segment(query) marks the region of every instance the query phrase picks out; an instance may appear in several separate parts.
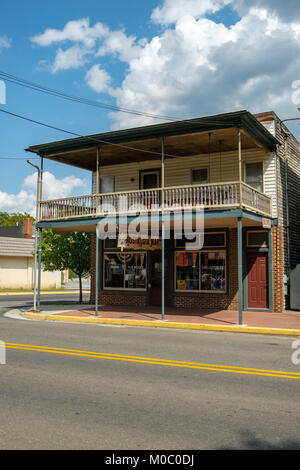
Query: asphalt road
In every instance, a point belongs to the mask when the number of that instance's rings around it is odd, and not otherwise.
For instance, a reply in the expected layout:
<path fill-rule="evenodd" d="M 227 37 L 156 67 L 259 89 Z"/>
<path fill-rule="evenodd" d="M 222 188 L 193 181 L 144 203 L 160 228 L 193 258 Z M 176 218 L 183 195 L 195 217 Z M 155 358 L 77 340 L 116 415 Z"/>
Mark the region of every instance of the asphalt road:
<path fill-rule="evenodd" d="M 231 449 L 300 449 L 299 427 L 300 423 L 300 367 L 292 364 L 291 359 L 293 338 L 195 331 L 167 330 L 137 327 L 115 327 L 111 326 L 44 322 L 6 318 L 0 315 L 0 340 L 16 345 L 7 348 L 7 364 L 0 366 L 0 449 Z M 48 350 L 39 348 L 23 349 L 23 345 L 33 345 L 59 349 Z M 286 371 L 285 376 L 290 378 L 274 376 L 275 371 Z M 102 353 L 107 355 L 86 355 L 81 351 Z M 265 372 L 254 371 L 249 369 L 264 369 Z M 215 367 L 230 365 L 229 369 Z M 182 361 L 196 364 L 184 365 Z M 291 372 L 299 375 L 292 378 Z"/>

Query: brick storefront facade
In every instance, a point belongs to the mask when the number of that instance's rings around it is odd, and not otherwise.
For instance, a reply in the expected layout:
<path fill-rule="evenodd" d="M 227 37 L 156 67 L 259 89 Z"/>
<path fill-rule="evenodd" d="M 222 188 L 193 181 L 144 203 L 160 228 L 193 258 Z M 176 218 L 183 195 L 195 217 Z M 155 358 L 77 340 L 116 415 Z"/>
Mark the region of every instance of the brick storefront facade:
<path fill-rule="evenodd" d="M 238 310 L 238 274 L 237 251 L 237 229 L 230 229 L 228 232 L 229 241 L 227 262 L 228 264 L 227 274 L 228 278 L 228 293 L 224 294 L 215 294 L 207 293 L 203 294 L 193 293 L 181 293 L 175 292 L 173 296 L 173 304 L 175 308 L 191 308 L 225 310 Z M 284 248 L 283 243 L 284 239 L 282 227 L 273 227 L 272 231 L 273 243 L 273 253 L 272 257 L 273 263 L 273 296 L 274 312 L 280 312 L 284 311 L 284 286 L 283 282 L 284 270 L 284 265 L 283 261 L 284 255 Z M 146 293 L 138 293 L 122 291 L 115 292 L 99 290 L 99 304 L 107 306 L 121 306 L 146 307 L 147 303 L 147 298 Z M 95 235 L 92 236 L 92 258 L 91 281 L 91 302 L 95 303 Z"/>

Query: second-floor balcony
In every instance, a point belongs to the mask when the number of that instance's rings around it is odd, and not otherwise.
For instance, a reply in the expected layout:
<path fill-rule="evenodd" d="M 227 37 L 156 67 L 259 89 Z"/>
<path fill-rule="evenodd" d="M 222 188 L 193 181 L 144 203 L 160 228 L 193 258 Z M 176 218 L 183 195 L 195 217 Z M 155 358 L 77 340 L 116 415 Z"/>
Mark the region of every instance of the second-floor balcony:
<path fill-rule="evenodd" d="M 40 202 L 40 221 L 99 217 L 109 215 L 115 215 L 157 212 L 190 209 L 196 209 L 202 207 L 206 210 L 238 208 L 244 208 L 266 216 L 272 216 L 271 197 L 260 192 L 243 182 L 229 182 L 225 183 L 170 187 L 133 191 L 96 194 L 45 201 Z"/>

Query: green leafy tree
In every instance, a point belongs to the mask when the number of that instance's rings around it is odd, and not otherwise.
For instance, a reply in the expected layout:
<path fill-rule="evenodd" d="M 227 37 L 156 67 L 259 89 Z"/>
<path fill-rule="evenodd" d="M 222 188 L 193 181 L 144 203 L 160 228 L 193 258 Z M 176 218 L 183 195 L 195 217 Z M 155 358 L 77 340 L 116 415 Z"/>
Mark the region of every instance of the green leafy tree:
<path fill-rule="evenodd" d="M 34 218 L 32 217 L 27 213 L 14 213 L 10 214 L 6 212 L 0 212 L 0 226 L 19 226 L 23 225 L 23 222 L 25 218 L 31 218 L 34 222 Z"/>
<path fill-rule="evenodd" d="M 80 292 L 79 302 L 82 302 L 82 278 L 87 276 L 90 272 L 91 262 L 91 236 L 89 233 L 79 232 L 72 232 L 68 234 L 54 234 L 51 229 L 43 231 L 42 244 L 42 262 L 46 271 L 64 270 L 69 269 L 78 276 Z"/>

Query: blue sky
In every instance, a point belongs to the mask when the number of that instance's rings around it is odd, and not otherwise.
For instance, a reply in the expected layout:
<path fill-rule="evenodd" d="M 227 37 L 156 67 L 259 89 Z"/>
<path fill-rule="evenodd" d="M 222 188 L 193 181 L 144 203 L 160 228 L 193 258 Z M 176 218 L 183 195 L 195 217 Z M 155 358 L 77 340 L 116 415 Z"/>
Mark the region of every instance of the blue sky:
<path fill-rule="evenodd" d="M 36 0 L 4 2 L 1 8 L 0 23 L 0 70 L 11 74 L 61 91 L 106 103 L 153 113 L 185 118 L 244 109 L 256 112 L 275 110 L 282 119 L 298 116 L 297 103 L 292 98 L 292 83 L 300 79 L 300 8 L 298 0 L 286 0 L 284 9 L 280 0 L 170 0 L 124 1 L 66 0 L 47 2 Z M 82 134 L 102 132 L 112 129 L 147 124 L 149 120 L 118 113 L 112 115 L 107 111 L 65 101 L 7 83 L 6 103 L 3 109 Z M 23 160 L 0 160 L 0 210 L 31 210 L 34 205 L 34 186 L 33 169 Z M 0 113 L 0 157 L 30 157 L 24 150 L 29 145 L 67 138 L 65 134 L 37 126 Z M 46 161 L 45 168 L 48 173 L 46 184 L 46 195 L 50 198 L 90 193 L 90 173 Z M 299 138 L 299 126 L 295 124 L 291 128 Z M 292 7 L 293 15 L 288 14 Z"/>

